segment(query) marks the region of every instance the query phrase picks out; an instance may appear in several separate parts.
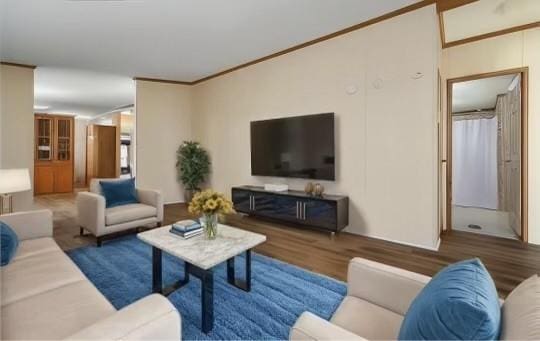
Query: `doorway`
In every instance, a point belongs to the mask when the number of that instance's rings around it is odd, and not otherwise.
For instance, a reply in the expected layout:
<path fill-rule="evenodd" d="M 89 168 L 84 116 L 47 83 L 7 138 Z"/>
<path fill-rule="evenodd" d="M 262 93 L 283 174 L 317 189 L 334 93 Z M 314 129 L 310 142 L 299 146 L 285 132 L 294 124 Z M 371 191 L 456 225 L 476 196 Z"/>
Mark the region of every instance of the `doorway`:
<path fill-rule="evenodd" d="M 498 237 L 527 241 L 527 90 L 528 68 L 519 68 L 452 79 L 448 79 L 447 124 L 447 203 L 447 229 L 490 235 Z"/>

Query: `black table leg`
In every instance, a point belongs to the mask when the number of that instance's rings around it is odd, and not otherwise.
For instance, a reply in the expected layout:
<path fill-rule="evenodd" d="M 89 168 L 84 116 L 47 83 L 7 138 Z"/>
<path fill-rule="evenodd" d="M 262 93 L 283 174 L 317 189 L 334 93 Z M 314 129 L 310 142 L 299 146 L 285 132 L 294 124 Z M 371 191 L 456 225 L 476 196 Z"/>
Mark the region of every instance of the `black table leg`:
<path fill-rule="evenodd" d="M 228 283 L 238 288 L 249 292 L 251 289 L 251 250 L 247 250 L 245 256 L 245 280 L 241 280 L 236 278 L 235 273 L 235 259 L 234 257 L 227 260 L 227 277 Z"/>
<path fill-rule="evenodd" d="M 213 277 L 213 273 L 210 271 L 205 271 L 201 279 L 202 285 L 202 303 L 202 329 L 205 334 L 211 331 L 213 327 L 214 318 L 213 293 L 213 283 L 214 285 Z"/>
<path fill-rule="evenodd" d="M 152 293 L 159 293 L 165 296 L 169 295 L 174 291 L 187 284 L 189 281 L 188 263 L 185 263 L 184 270 L 184 278 L 167 287 L 163 287 L 162 278 L 162 250 L 153 246 L 152 251 Z"/>
<path fill-rule="evenodd" d="M 181 280 L 170 286 L 163 288 L 162 279 L 162 250 L 153 246 L 152 251 L 152 289 L 153 293 L 160 293 L 166 296 L 189 282 L 190 274 L 193 275 L 201 280 L 201 306 L 202 330 L 205 334 L 212 330 L 214 321 L 213 296 L 214 286 L 213 273 L 212 269 L 205 270 L 189 263 L 185 262 L 184 273 L 184 278 Z"/>
<path fill-rule="evenodd" d="M 186 263 L 188 273 L 193 275 L 201 280 L 201 312 L 202 328 L 201 328 L 204 333 L 207 333 L 211 331 L 213 327 L 214 318 L 213 293 L 214 280 L 213 279 L 213 273 L 212 269 L 205 270 L 198 267 L 189 263 Z"/>
<path fill-rule="evenodd" d="M 162 293 L 162 253 L 161 249 L 152 246 L 152 293 Z"/>

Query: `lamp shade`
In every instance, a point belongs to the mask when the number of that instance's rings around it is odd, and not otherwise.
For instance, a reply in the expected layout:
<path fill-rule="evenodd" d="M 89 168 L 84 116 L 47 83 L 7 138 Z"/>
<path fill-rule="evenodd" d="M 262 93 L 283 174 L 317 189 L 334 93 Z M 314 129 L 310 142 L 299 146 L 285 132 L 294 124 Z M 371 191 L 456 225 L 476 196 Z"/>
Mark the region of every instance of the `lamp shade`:
<path fill-rule="evenodd" d="M 28 169 L 0 169 L 0 194 L 5 194 L 26 191 L 31 189 L 30 178 Z"/>

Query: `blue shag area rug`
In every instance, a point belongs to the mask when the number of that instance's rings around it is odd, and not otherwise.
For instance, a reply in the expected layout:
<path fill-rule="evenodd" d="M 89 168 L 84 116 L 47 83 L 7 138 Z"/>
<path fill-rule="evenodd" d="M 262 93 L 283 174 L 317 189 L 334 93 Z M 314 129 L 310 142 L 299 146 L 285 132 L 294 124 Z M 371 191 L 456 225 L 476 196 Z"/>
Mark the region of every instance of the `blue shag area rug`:
<path fill-rule="evenodd" d="M 200 281 L 192 275 L 189 284 L 171 294 L 168 298 L 182 315 L 182 339 L 187 340 L 259 340 L 288 339 L 289 330 L 302 312 L 309 311 L 328 320 L 336 309 L 346 293 L 346 285 L 342 282 L 322 276 L 259 254 L 252 253 L 252 287 L 250 292 L 245 292 L 228 284 L 226 278 L 226 267 L 224 263 L 214 268 L 214 328 L 208 335 L 201 332 L 201 306 L 200 302 L 201 288 Z M 67 252 L 71 258 L 106 298 L 118 309 L 130 304 L 150 294 L 152 278 L 151 248 L 133 235 L 104 243 L 101 248 L 90 246 L 75 249 Z M 183 277 L 183 262 L 163 252 L 163 283 L 167 285 Z M 244 260 L 237 258 L 236 269 L 238 277 L 244 277 Z"/>

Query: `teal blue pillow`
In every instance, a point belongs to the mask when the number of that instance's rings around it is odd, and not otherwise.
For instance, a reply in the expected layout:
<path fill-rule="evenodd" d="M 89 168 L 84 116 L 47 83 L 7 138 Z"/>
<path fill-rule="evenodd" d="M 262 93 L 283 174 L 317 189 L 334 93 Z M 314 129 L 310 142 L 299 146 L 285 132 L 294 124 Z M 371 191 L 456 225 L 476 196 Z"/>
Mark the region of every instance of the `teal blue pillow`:
<path fill-rule="evenodd" d="M 445 268 L 435 275 L 414 300 L 406 314 L 399 333 L 399 340 L 493 340 L 498 339 L 501 321 L 501 314 L 498 296 L 494 282 L 485 267 L 479 259 L 472 259 L 450 265 Z"/>
<path fill-rule="evenodd" d="M 12 259 L 15 256 L 19 243 L 18 237 L 14 231 L 5 223 L 0 221 L 0 260 L 1 266 L 7 265 Z"/>
<path fill-rule="evenodd" d="M 106 206 L 107 208 L 119 206 L 128 204 L 139 203 L 135 186 L 135 178 L 129 178 L 131 179 L 112 181 L 100 181 L 102 193 L 106 200 Z"/>

